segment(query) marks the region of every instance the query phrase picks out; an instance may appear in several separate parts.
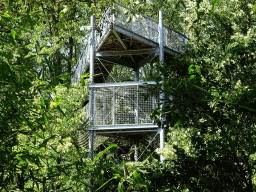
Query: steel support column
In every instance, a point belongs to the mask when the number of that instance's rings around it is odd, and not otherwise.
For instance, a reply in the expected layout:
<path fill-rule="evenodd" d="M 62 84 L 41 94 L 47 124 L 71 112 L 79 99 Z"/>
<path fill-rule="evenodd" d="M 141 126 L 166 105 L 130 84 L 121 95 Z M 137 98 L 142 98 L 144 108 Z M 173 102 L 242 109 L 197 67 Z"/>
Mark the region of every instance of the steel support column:
<path fill-rule="evenodd" d="M 164 54 L 163 37 L 163 12 L 161 11 L 159 11 L 159 59 L 161 64 L 165 63 L 164 62 Z M 164 147 L 164 141 L 165 143 L 164 136 L 164 128 L 161 124 L 162 127 L 161 127 L 159 132 L 160 136 L 160 149 L 163 149 Z M 165 98 L 165 94 L 163 93 L 161 93 L 160 96 L 160 102 L 163 102 Z M 162 125 L 165 121 L 165 119 L 162 115 L 161 119 Z M 160 159 L 160 161 L 163 162 L 163 157 L 161 154 Z M 163 110 L 163 105 L 165 104 L 162 104 L 161 107 Z M 162 76 L 162 79 L 164 79 L 164 76 Z M 163 90 L 163 85 L 162 88 Z"/>
<path fill-rule="evenodd" d="M 91 38 L 90 45 L 90 74 L 91 84 L 94 84 L 94 35 L 94 31 L 95 15 L 91 16 L 91 29 L 90 40 Z M 93 124 L 94 109 L 94 102 L 95 98 L 94 97 L 94 92 L 92 87 L 90 90 L 90 111 L 89 118 L 90 126 L 94 125 Z M 89 133 L 89 160 L 92 161 L 93 161 L 93 147 L 94 133 L 95 131 L 90 130 Z M 93 179 L 91 179 L 90 182 L 91 186 L 93 183 Z M 89 191 L 92 192 L 92 188 L 90 188 Z M 88 175 L 91 177 L 92 177 L 92 175 Z"/>

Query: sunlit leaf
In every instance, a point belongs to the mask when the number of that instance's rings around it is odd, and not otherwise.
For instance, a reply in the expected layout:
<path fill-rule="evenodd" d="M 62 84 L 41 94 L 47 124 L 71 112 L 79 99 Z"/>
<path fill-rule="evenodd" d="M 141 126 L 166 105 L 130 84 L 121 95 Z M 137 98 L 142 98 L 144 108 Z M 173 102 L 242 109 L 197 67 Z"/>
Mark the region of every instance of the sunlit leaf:
<path fill-rule="evenodd" d="M 251 11 L 256 8 L 256 4 L 249 10 Z"/>
<path fill-rule="evenodd" d="M 11 29 L 11 33 L 14 40 L 15 40 L 15 30 L 13 29 Z"/>
<path fill-rule="evenodd" d="M 23 163 L 27 164 L 27 162 L 23 160 L 20 156 L 17 156 L 16 158 Z"/>
<path fill-rule="evenodd" d="M 195 75 L 192 75 L 188 78 L 190 79 L 194 79 L 195 77 Z"/>
<path fill-rule="evenodd" d="M 218 0 L 214 0 L 213 4 L 212 5 L 212 10 L 211 8 L 210 13 L 212 13 L 215 8 L 216 4 L 217 6 Z"/>

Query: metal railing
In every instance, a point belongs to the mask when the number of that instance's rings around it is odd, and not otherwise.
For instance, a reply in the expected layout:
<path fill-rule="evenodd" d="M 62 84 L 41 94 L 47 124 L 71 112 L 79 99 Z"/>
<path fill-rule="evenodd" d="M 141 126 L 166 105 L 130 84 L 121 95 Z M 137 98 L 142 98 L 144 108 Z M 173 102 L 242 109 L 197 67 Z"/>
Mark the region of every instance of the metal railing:
<path fill-rule="evenodd" d="M 122 83 L 108 83 L 96 84 L 88 85 L 92 92 L 93 97 L 91 98 L 90 102 L 92 102 L 92 110 L 90 111 L 90 115 L 91 121 L 93 126 L 105 126 L 128 125 L 134 125 L 153 124 L 153 121 L 150 117 L 151 110 L 157 106 L 159 98 L 157 91 L 152 89 L 151 85 L 156 83 L 154 82 L 126 82 Z"/>
<path fill-rule="evenodd" d="M 109 7 L 105 12 L 101 18 L 97 26 L 99 30 L 96 34 L 96 50 L 100 44 L 102 39 L 106 36 L 108 30 L 112 25 L 116 25 L 146 38 L 158 43 L 158 26 L 159 22 L 149 17 L 127 7 L 120 3 L 116 2 L 113 7 Z M 163 37 L 164 46 L 169 48 L 180 53 L 184 53 L 185 49 L 183 48 L 188 42 L 189 38 L 173 29 L 167 26 L 164 26 Z"/>
<path fill-rule="evenodd" d="M 101 44 L 106 37 L 108 33 L 110 28 L 114 25 L 121 27 L 143 37 L 151 40 L 158 43 L 158 33 L 159 35 L 158 26 L 159 22 L 149 17 L 129 8 L 125 6 L 120 3 L 115 3 L 113 6 L 108 8 L 103 14 L 95 28 L 96 28 L 95 33 L 95 51 L 99 48 Z M 163 41 L 164 45 L 172 50 L 183 54 L 185 50 L 183 47 L 187 44 L 189 39 L 184 35 L 170 28 L 171 27 L 164 26 L 163 31 Z M 78 81 L 83 73 L 85 72 L 85 67 L 89 65 L 90 53 L 89 55 L 90 43 L 90 38 L 79 60 L 76 68 L 74 69 L 75 73 L 72 78 L 71 82 L 73 83 Z"/>

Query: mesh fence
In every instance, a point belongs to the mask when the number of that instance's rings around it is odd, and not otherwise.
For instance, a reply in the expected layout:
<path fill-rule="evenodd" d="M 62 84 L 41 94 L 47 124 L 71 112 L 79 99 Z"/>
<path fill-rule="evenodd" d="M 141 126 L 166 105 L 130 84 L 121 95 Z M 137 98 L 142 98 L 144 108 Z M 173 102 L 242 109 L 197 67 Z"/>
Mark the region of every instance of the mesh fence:
<path fill-rule="evenodd" d="M 108 86 L 104 85 L 104 87 L 97 87 L 91 88 L 94 96 L 93 102 L 93 106 L 92 119 L 93 125 L 123 125 L 146 124 L 150 124 L 153 122 L 150 118 L 151 109 L 152 109 L 157 105 L 158 101 L 158 96 L 157 91 L 152 92 L 152 88 L 138 85 L 132 85 L 126 86 L 122 85 L 118 86 Z"/>

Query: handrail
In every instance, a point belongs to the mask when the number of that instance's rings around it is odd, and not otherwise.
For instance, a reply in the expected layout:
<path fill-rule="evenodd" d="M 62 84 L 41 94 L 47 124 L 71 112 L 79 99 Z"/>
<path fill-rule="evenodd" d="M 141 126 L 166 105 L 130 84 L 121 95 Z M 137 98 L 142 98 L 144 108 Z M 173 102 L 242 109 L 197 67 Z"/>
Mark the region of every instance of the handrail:
<path fill-rule="evenodd" d="M 141 15 L 146 18 L 158 24 L 159 22 L 156 20 L 137 11 L 130 8 L 118 2 L 113 3 L 116 4 L 122 7 L 131 10 L 129 11 L 133 11 L 138 14 Z M 189 40 L 189 38 L 180 32 L 175 30 L 175 29 L 172 28 L 168 26 L 164 25 L 164 27 L 168 28 L 168 29 L 177 33 L 181 35 Z"/>
<path fill-rule="evenodd" d="M 143 86 L 150 85 L 154 85 L 157 83 L 154 81 L 150 81 L 142 82 L 132 81 L 130 82 L 126 82 L 110 83 L 102 83 L 88 84 L 87 87 L 90 88 L 103 87 L 107 87 L 122 86 L 133 86 L 138 85 L 142 86 L 145 85 Z"/>

